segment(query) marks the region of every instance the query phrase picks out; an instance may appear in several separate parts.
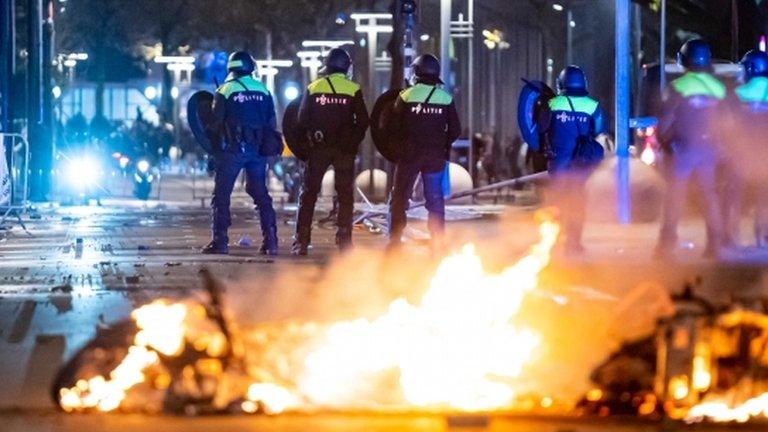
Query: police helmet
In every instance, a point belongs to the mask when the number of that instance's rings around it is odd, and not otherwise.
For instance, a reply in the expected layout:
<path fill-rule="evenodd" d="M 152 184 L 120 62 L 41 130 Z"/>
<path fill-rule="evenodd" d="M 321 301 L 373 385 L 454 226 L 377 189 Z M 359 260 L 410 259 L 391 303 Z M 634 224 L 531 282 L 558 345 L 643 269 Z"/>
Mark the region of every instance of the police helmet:
<path fill-rule="evenodd" d="M 751 50 L 745 54 L 740 63 L 743 66 L 746 80 L 756 77 L 768 77 L 768 53 L 758 50 Z"/>
<path fill-rule="evenodd" d="M 708 43 L 702 39 L 691 39 L 683 44 L 683 45 L 678 53 L 678 64 L 686 69 L 696 71 L 707 70 L 711 67 L 712 59 L 712 55 L 710 47 Z"/>
<path fill-rule="evenodd" d="M 443 83 L 440 79 L 441 66 L 439 60 L 433 55 L 427 53 L 416 58 L 411 65 L 413 69 L 414 73 L 417 78 L 431 80 L 441 84 Z"/>
<path fill-rule="evenodd" d="M 321 74 L 343 73 L 347 73 L 352 64 L 351 58 L 349 54 L 346 50 L 339 48 L 333 48 L 326 56 L 323 61 L 324 65 L 320 72 Z"/>
<path fill-rule="evenodd" d="M 583 70 L 579 67 L 571 64 L 562 70 L 557 80 L 557 84 L 558 92 L 576 96 L 583 96 L 588 94 L 587 86 L 588 87 L 586 76 Z"/>
<path fill-rule="evenodd" d="M 227 65 L 227 69 L 230 75 L 239 76 L 248 75 L 253 73 L 255 69 L 255 62 L 251 56 L 245 51 L 238 51 L 230 54 Z"/>

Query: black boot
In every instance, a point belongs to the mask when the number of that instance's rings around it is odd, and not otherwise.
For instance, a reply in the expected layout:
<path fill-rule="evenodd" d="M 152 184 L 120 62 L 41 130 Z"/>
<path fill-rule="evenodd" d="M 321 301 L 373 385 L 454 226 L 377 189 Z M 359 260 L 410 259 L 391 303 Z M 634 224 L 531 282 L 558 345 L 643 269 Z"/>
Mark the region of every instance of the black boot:
<path fill-rule="evenodd" d="M 297 226 L 297 230 L 294 239 L 295 240 L 292 247 L 291 254 L 295 256 L 304 256 L 308 255 L 308 250 L 311 243 L 311 230 L 301 226 Z"/>
<path fill-rule="evenodd" d="M 350 249 L 352 246 L 352 236 L 351 229 L 338 229 L 336 236 L 336 244 L 340 251 L 344 251 Z"/>
<path fill-rule="evenodd" d="M 291 250 L 291 254 L 295 256 L 307 256 L 308 254 L 309 245 L 305 243 L 299 242 L 298 240 L 294 242 Z"/>
<path fill-rule="evenodd" d="M 229 252 L 228 244 L 228 240 L 220 239 L 213 239 L 209 244 L 202 248 L 201 253 L 206 254 L 210 254 L 227 255 Z"/>
<path fill-rule="evenodd" d="M 276 256 L 278 253 L 278 247 L 277 226 L 271 226 L 263 232 L 264 239 L 261 247 L 260 252 L 265 255 Z"/>

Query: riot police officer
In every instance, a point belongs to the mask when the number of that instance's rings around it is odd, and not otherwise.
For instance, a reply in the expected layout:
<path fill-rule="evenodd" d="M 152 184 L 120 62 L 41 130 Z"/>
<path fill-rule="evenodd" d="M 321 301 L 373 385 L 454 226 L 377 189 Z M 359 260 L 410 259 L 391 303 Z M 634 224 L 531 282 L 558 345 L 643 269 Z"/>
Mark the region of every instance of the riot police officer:
<path fill-rule="evenodd" d="M 757 50 L 751 50 L 741 60 L 744 82 L 734 90 L 737 107 L 738 117 L 733 137 L 729 159 L 730 164 L 734 169 L 729 170 L 728 184 L 734 184 L 733 176 L 737 174 L 739 178 L 743 178 L 755 190 L 756 198 L 755 221 L 754 227 L 757 247 L 768 247 L 768 179 L 765 173 L 765 161 L 768 156 L 768 103 L 768 53 Z M 740 222 L 741 213 L 739 205 L 725 206 L 726 212 L 725 222 L 729 232 L 738 233 L 737 227 Z M 729 190 L 725 198 L 740 204 L 741 191 Z"/>
<path fill-rule="evenodd" d="M 415 77 L 413 86 L 401 92 L 394 104 L 390 117 L 391 131 L 397 136 L 401 146 L 401 154 L 396 165 L 389 209 L 390 249 L 396 248 L 401 245 L 403 231 L 407 223 L 406 213 L 416 178 L 421 174 L 428 215 L 428 228 L 434 240 L 440 240 L 444 231 L 445 219 L 444 200 L 442 186 L 445 165 L 449 157 L 452 143 L 459 137 L 461 130 L 460 120 L 452 96 L 438 86 L 444 83 L 440 79 L 440 62 L 435 56 L 427 54 L 417 57 L 412 65 Z"/>
<path fill-rule="evenodd" d="M 585 184 L 591 170 L 581 165 L 575 158 L 576 148 L 580 139 L 592 140 L 605 131 L 604 113 L 598 101 L 589 96 L 587 78 L 581 67 L 571 65 L 562 70 L 557 80 L 557 96 L 549 100 L 547 105 L 542 109 L 538 121 L 540 129 L 544 136 L 544 151 L 548 161 L 548 170 L 553 181 L 549 192 L 561 212 L 560 217 L 563 223 L 566 254 L 580 254 L 584 249 L 581 241 L 585 217 L 586 201 Z"/>
<path fill-rule="evenodd" d="M 276 118 L 273 98 L 263 83 L 252 76 L 256 65 L 253 59 L 247 52 L 239 51 L 229 55 L 227 67 L 229 73 L 224 83 L 217 89 L 213 103 L 214 124 L 213 129 L 218 132 L 220 139 L 214 151 L 215 169 L 215 183 L 212 201 L 213 218 L 212 229 L 213 239 L 202 251 L 207 254 L 228 254 L 228 229 L 231 224 L 230 197 L 239 174 L 244 168 L 246 173 L 246 191 L 253 199 L 258 209 L 263 237 L 263 243 L 260 250 L 263 254 L 276 255 L 278 251 L 276 217 L 266 183 L 267 163 L 266 155 L 272 153 L 271 147 L 275 147 L 276 133 Z"/>
<path fill-rule="evenodd" d="M 295 240 L 292 251 L 293 255 L 307 255 L 311 240 L 312 218 L 324 175 L 329 167 L 333 165 L 335 176 L 335 186 L 338 202 L 336 244 L 342 249 L 351 245 L 354 201 L 354 178 L 355 158 L 369 124 L 368 114 L 359 85 L 349 79 L 347 75 L 352 64 L 350 56 L 345 50 L 337 48 L 330 51 L 324 60 L 324 67 L 321 71 L 322 77 L 311 83 L 304 94 L 298 114 L 298 127 L 306 131 L 311 145 L 305 169 L 299 200 L 299 208 L 297 214 Z"/>
<path fill-rule="evenodd" d="M 725 86 L 711 74 L 711 51 L 708 43 L 700 39 L 693 39 L 684 44 L 678 54 L 678 62 L 686 71 L 683 75 L 670 83 L 662 109 L 659 126 L 659 133 L 663 148 L 666 153 L 668 188 L 664 203 L 664 215 L 656 251 L 658 256 L 665 256 L 673 251 L 678 241 L 677 226 L 685 203 L 688 181 L 695 179 L 704 198 L 707 238 L 705 256 L 716 256 L 721 252 L 723 244 L 723 230 L 722 211 L 716 189 L 716 172 L 722 161 L 720 147 L 713 127 L 722 110 L 727 91 Z"/>

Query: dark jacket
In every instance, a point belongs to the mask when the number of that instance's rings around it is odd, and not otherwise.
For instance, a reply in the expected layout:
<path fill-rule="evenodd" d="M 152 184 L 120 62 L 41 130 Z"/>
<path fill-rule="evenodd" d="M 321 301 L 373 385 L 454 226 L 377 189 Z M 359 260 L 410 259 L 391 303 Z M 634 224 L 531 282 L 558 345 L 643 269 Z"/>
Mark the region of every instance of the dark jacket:
<path fill-rule="evenodd" d="M 461 125 L 455 104 L 450 94 L 434 85 L 419 83 L 401 92 L 394 105 L 391 116 L 391 130 L 403 144 L 401 161 L 447 161 L 453 142 L 461 135 Z"/>
<path fill-rule="evenodd" d="M 670 83 L 660 117 L 659 130 L 659 136 L 665 150 L 670 153 L 705 152 L 714 151 L 716 147 L 716 131 L 712 129 L 716 124 L 725 107 L 727 92 L 725 85 L 712 75 L 706 72 L 688 72 Z"/>
<path fill-rule="evenodd" d="M 545 151 L 549 161 L 550 171 L 556 171 L 570 168 L 579 135 L 593 138 L 605 131 L 604 114 L 599 102 L 587 96 L 573 96 L 566 94 L 561 94 L 551 99 L 541 112 L 539 122 L 540 129 L 545 135 Z"/>
<path fill-rule="evenodd" d="M 222 138 L 220 148 L 215 150 L 230 150 L 238 148 L 243 148 L 248 145 L 259 146 L 264 140 L 268 133 L 272 134 L 276 129 L 276 116 L 273 98 L 262 82 L 251 76 L 247 75 L 234 79 L 228 80 L 217 89 L 212 107 L 215 120 L 213 128 Z"/>
<path fill-rule="evenodd" d="M 359 85 L 348 79 L 341 73 L 335 73 L 326 77 L 319 78 L 309 85 L 303 97 L 298 116 L 298 127 L 306 130 L 313 145 L 318 146 L 338 149 L 345 153 L 356 153 L 369 125 L 369 117 Z"/>

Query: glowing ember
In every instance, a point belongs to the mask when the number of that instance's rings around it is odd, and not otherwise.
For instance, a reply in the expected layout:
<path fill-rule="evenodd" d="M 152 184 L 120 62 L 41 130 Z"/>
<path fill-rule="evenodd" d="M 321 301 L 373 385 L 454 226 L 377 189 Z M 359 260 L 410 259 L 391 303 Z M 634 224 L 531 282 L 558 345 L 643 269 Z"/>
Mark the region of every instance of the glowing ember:
<path fill-rule="evenodd" d="M 641 153 L 641 157 L 640 157 L 642 162 L 649 166 L 654 165 L 656 161 L 656 153 L 650 145 L 646 145 L 644 149 Z"/>
<path fill-rule="evenodd" d="M 768 391 L 760 396 L 750 399 L 743 403 L 736 405 L 731 404 L 723 399 L 715 399 L 707 401 L 693 407 L 688 413 L 685 419 L 687 423 L 693 423 L 708 420 L 719 422 L 735 422 L 744 423 L 753 418 L 761 417 L 768 418 Z"/>
<path fill-rule="evenodd" d="M 374 320 L 359 319 L 334 324 L 318 339 L 305 357 L 303 368 L 293 383 L 296 391 L 282 393 L 271 387 L 249 392 L 249 401 L 272 407 L 286 406 L 281 400 L 292 393 L 295 400 L 304 399 L 317 406 L 344 407 L 363 406 L 369 402 L 362 395 L 371 390 L 385 388 L 381 383 L 393 381 L 390 399 L 405 405 L 426 408 L 474 411 L 511 408 L 517 395 L 514 380 L 519 377 L 540 343 L 540 337 L 530 329 L 513 324 L 525 296 L 537 287 L 538 275 L 549 263 L 551 250 L 559 234 L 559 225 L 545 220 L 540 226 L 541 241 L 524 258 L 496 275 L 486 272 L 472 245 L 465 246 L 461 252 L 443 260 L 420 303 L 416 306 L 401 298 L 392 302 L 387 313 Z"/>

